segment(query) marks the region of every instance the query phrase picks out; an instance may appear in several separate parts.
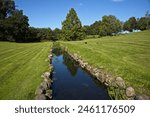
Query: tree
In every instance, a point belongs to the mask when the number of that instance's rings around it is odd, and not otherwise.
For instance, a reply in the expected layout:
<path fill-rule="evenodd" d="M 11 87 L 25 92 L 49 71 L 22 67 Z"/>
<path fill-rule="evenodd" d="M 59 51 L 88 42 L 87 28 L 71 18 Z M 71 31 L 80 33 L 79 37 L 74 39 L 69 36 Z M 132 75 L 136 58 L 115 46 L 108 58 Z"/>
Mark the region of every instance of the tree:
<path fill-rule="evenodd" d="M 0 0 L 0 19 L 4 19 L 8 16 L 12 14 L 12 13 L 15 9 L 15 2 L 12 0 Z"/>
<path fill-rule="evenodd" d="M 51 40 L 55 41 L 59 40 L 61 37 L 60 33 L 61 35 L 61 30 L 57 28 L 56 27 L 53 31 L 53 39 Z"/>
<path fill-rule="evenodd" d="M 91 35 L 91 30 L 90 26 L 86 25 L 84 25 L 83 28 L 84 33 L 87 35 Z"/>
<path fill-rule="evenodd" d="M 37 28 L 38 33 L 37 34 L 37 38 L 40 38 L 40 41 L 43 41 L 50 40 L 48 41 L 52 40 L 52 30 L 49 28 Z"/>
<path fill-rule="evenodd" d="M 23 16 L 23 11 L 21 10 L 15 10 L 12 15 L 13 16 L 8 17 L 6 20 L 7 24 L 6 28 L 7 28 L 8 35 L 12 35 L 13 39 L 18 42 L 23 42 L 27 41 L 26 39 L 29 27 L 28 21 L 28 17 L 24 15 Z"/>
<path fill-rule="evenodd" d="M 33 27 L 29 27 L 28 38 L 27 36 L 28 42 L 40 42 L 42 40 L 37 36 L 38 32 L 38 29 Z"/>
<path fill-rule="evenodd" d="M 143 17 L 141 17 L 138 21 L 138 29 L 143 30 L 150 29 L 150 18 L 148 17 L 149 18 Z"/>
<path fill-rule="evenodd" d="M 103 16 L 102 19 L 99 30 L 99 35 L 102 36 L 110 35 L 110 36 L 117 33 L 121 31 L 121 23 L 115 16 L 111 15 L 107 16 Z"/>
<path fill-rule="evenodd" d="M 27 27 L 29 26 L 28 21 L 28 17 L 24 15 L 23 16 L 23 12 L 24 11 L 15 9 L 15 2 L 12 0 L 0 0 L 0 40 L 7 41 L 13 41 L 22 42 L 26 41 L 27 38 L 26 38 L 28 31 L 29 28 Z"/>
<path fill-rule="evenodd" d="M 53 40 L 53 33 L 51 29 L 49 28 L 37 28 L 31 27 L 29 28 L 28 39 L 27 37 L 29 43 L 30 42 L 35 42 L 48 41 Z"/>
<path fill-rule="evenodd" d="M 15 9 L 15 5 L 14 1 L 10 0 L 0 0 L 0 40 L 4 41 L 8 40 L 5 38 L 9 36 L 7 33 L 6 24 L 7 26 L 7 21 L 6 20 L 8 16 L 12 15 L 12 13 Z"/>
<path fill-rule="evenodd" d="M 137 21 L 135 17 L 132 17 L 130 18 L 124 23 L 123 30 L 127 30 L 131 32 L 132 32 L 132 31 L 137 29 Z"/>
<path fill-rule="evenodd" d="M 88 35 L 99 35 L 99 30 L 101 22 L 102 21 L 95 21 L 94 23 L 89 26 L 87 25 L 83 26 L 83 29 L 87 36 Z"/>
<path fill-rule="evenodd" d="M 76 40 L 80 40 L 84 39 L 85 35 L 83 30 L 82 25 L 77 15 L 76 11 L 75 11 L 72 7 L 66 17 L 66 20 L 62 22 L 62 35 L 61 35 L 63 40 L 69 40 L 67 41 Z"/>
<path fill-rule="evenodd" d="M 91 35 L 98 35 L 99 34 L 99 30 L 101 23 L 101 21 L 96 21 L 91 25 L 90 26 Z"/>

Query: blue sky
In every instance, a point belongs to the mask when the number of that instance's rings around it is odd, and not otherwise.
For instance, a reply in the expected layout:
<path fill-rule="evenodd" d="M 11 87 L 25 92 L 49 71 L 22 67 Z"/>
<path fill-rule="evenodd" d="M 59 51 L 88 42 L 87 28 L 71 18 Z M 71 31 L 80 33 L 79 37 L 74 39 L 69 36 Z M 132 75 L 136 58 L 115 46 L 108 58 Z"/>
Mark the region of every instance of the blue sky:
<path fill-rule="evenodd" d="M 132 16 L 135 16 L 136 18 L 144 16 L 147 10 L 149 10 L 150 12 L 150 0 L 15 0 L 16 5 L 18 9 L 22 9 L 24 12 L 24 14 L 28 16 L 30 26 L 39 27 L 49 27 L 53 29 L 56 28 L 61 28 L 61 22 L 66 19 L 65 18 L 70 8 L 74 8 L 76 11 L 82 23 L 82 25 L 89 25 L 98 20 L 101 20 L 102 16 L 107 15 L 114 15 L 119 19 L 122 21 L 128 20 L 127 19 Z"/>

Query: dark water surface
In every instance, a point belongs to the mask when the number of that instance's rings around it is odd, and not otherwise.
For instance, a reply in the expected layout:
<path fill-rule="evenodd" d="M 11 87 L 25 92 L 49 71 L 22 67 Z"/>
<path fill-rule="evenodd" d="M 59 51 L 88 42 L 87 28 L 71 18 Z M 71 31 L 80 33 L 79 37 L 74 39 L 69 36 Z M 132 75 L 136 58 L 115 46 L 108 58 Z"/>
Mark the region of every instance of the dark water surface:
<path fill-rule="evenodd" d="M 101 84 L 95 79 L 85 71 L 78 66 L 78 64 L 71 60 L 70 59 L 66 54 L 56 53 L 54 50 L 55 55 L 53 57 L 52 63 L 54 68 L 53 83 L 53 87 L 52 85 L 53 91 L 53 99 L 56 100 L 103 100 L 110 99 L 110 97 L 109 97 L 105 86 Z"/>

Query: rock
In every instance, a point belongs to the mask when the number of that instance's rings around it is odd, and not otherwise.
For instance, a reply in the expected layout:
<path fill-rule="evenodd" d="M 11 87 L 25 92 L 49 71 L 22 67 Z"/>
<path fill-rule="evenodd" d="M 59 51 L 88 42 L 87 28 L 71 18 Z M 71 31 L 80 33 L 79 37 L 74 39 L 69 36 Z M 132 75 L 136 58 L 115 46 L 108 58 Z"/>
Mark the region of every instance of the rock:
<path fill-rule="evenodd" d="M 36 89 L 35 94 L 38 95 L 43 94 L 45 91 L 43 87 L 41 86 L 40 86 Z"/>
<path fill-rule="evenodd" d="M 99 71 L 97 70 L 99 69 L 95 68 L 91 71 L 93 71 L 93 73 L 97 73 Z"/>
<path fill-rule="evenodd" d="M 52 58 L 52 54 L 50 54 L 49 53 L 48 58 Z"/>
<path fill-rule="evenodd" d="M 50 82 L 51 84 L 52 80 L 49 78 L 44 78 L 45 83 L 46 82 Z"/>
<path fill-rule="evenodd" d="M 82 68 L 85 68 L 85 64 L 86 65 L 81 59 L 79 62 L 79 63 Z"/>
<path fill-rule="evenodd" d="M 52 90 L 48 89 L 50 90 L 46 90 L 46 94 L 45 95 L 50 99 L 52 99 Z"/>
<path fill-rule="evenodd" d="M 138 95 L 134 98 L 137 100 L 149 100 L 149 97 L 146 95 Z"/>
<path fill-rule="evenodd" d="M 46 90 L 50 88 L 51 83 L 45 82 L 45 81 L 41 83 L 41 86 Z"/>
<path fill-rule="evenodd" d="M 126 90 L 126 93 L 127 97 L 131 98 L 129 97 L 135 97 L 136 93 L 135 95 L 135 91 L 132 87 L 128 87 Z"/>
<path fill-rule="evenodd" d="M 87 62 L 84 63 L 85 67 L 89 64 Z"/>
<path fill-rule="evenodd" d="M 75 52 L 74 54 L 74 58 L 78 58 L 78 56 Z"/>
<path fill-rule="evenodd" d="M 104 82 L 105 86 L 109 86 L 109 85 L 106 81 L 105 84 Z"/>
<path fill-rule="evenodd" d="M 96 74 L 93 73 L 96 78 L 102 83 L 106 82 L 105 81 L 105 77 L 103 77 L 102 73 L 98 72 L 94 73 Z"/>
<path fill-rule="evenodd" d="M 118 87 L 125 89 L 126 88 L 124 80 L 120 77 L 117 77 L 116 79 L 116 83 Z"/>
<path fill-rule="evenodd" d="M 107 77 L 105 81 L 109 86 L 113 86 L 111 85 L 115 82 L 115 78 L 113 77 L 109 77 L 108 78 Z"/>
<path fill-rule="evenodd" d="M 37 95 L 35 99 L 38 100 L 46 100 L 47 99 L 45 95 L 43 94 L 39 94 L 41 95 Z"/>
<path fill-rule="evenodd" d="M 87 71 L 91 71 L 91 66 L 89 65 L 87 65 L 86 68 Z"/>
<path fill-rule="evenodd" d="M 43 75 L 44 78 L 49 78 L 50 76 L 50 72 L 45 72 Z"/>
<path fill-rule="evenodd" d="M 98 72 L 96 74 L 95 72 L 95 77 L 98 79 L 100 76 Z"/>

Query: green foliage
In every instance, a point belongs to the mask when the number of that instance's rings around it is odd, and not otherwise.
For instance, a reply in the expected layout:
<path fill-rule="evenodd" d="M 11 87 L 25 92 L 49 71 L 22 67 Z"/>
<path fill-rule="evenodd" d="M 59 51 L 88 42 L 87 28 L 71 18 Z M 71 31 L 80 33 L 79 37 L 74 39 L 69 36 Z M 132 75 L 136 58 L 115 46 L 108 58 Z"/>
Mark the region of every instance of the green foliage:
<path fill-rule="evenodd" d="M 24 42 L 28 41 L 26 39 L 28 32 L 28 25 L 29 27 L 28 21 L 28 17 L 24 15 L 23 16 L 23 11 L 19 10 L 15 10 L 12 15 L 13 16 L 8 17 L 6 20 L 7 24 L 6 29 L 8 33 L 8 35 L 12 35 L 12 38 L 15 39 L 16 42 Z"/>
<path fill-rule="evenodd" d="M 91 35 L 98 35 L 99 33 L 99 28 L 101 24 L 101 21 L 95 21 L 91 26 L 90 24 L 91 30 Z"/>
<path fill-rule="evenodd" d="M 15 9 L 15 2 L 12 0 L 0 0 L 0 6 L 1 4 L 0 11 L 0 40 L 5 41 L 12 41 L 21 42 L 26 41 L 27 34 L 28 32 L 28 28 L 29 24 L 28 23 L 28 17 L 24 15 L 23 16 L 23 12 L 24 11 Z"/>
<path fill-rule="evenodd" d="M 0 19 L 4 19 L 8 16 L 12 14 L 12 13 L 15 9 L 15 2 L 12 0 L 0 0 Z"/>
<path fill-rule="evenodd" d="M 121 31 L 121 23 L 115 16 L 111 15 L 107 16 L 103 16 L 100 26 L 99 31 L 99 35 L 101 36 L 112 35 L 117 33 Z"/>
<path fill-rule="evenodd" d="M 76 11 L 75 11 L 72 7 L 66 17 L 66 20 L 62 22 L 62 31 L 61 36 L 63 40 L 69 40 L 67 41 L 75 40 L 73 41 L 77 40 L 81 40 L 84 39 L 85 35 L 83 30 L 82 27 L 81 23 L 77 15 Z"/>
<path fill-rule="evenodd" d="M 128 18 L 130 19 L 128 20 L 124 23 L 123 30 L 127 30 L 131 32 L 132 32 L 132 31 L 137 29 L 137 21 L 135 17 L 130 17 L 132 18 Z"/>
<path fill-rule="evenodd" d="M 29 29 L 28 38 L 28 42 L 37 42 L 48 41 L 53 40 L 53 31 L 49 28 L 38 28 L 30 27 Z"/>
<path fill-rule="evenodd" d="M 89 26 L 85 26 L 83 27 L 84 31 L 86 34 L 87 35 L 98 35 L 99 33 L 99 28 L 101 24 L 101 21 L 95 21 L 94 23 Z"/>
<path fill-rule="evenodd" d="M 19 99 L 30 100 L 35 98 L 35 91 L 36 89 L 40 84 L 43 80 L 41 77 L 42 74 L 47 71 L 50 71 L 48 65 L 49 63 L 47 57 L 49 51 L 52 44 L 53 43 L 48 42 L 40 43 L 28 43 L 30 44 L 20 43 L 0 42 L 0 99 L 5 99 L 3 100 L 10 99 Z"/>
<path fill-rule="evenodd" d="M 110 37 L 106 37 L 95 39 L 88 39 L 83 41 L 71 42 L 59 42 L 61 43 L 68 48 L 69 52 L 74 53 L 78 53 L 82 58 L 82 60 L 86 61 L 90 64 L 96 67 L 100 68 L 102 67 L 107 71 L 115 76 L 119 76 L 123 78 L 126 82 L 128 86 L 133 86 L 137 92 L 142 94 L 144 93 L 149 95 L 150 97 L 150 81 L 149 83 L 150 74 L 149 69 L 150 71 L 150 50 L 149 52 L 150 46 L 150 30 L 145 31 L 136 33 L 132 33 L 129 35 L 123 35 Z M 87 44 L 84 43 L 86 42 Z"/>
<path fill-rule="evenodd" d="M 37 38 L 41 39 L 40 40 L 40 41 L 49 40 L 49 41 L 52 40 L 52 30 L 49 28 L 37 28 L 38 33 L 37 34 Z"/>
<path fill-rule="evenodd" d="M 138 29 L 143 30 L 150 29 L 150 17 L 141 17 L 138 22 Z"/>
<path fill-rule="evenodd" d="M 57 28 L 53 30 L 53 41 L 55 41 L 60 40 L 61 36 L 61 30 Z"/>

